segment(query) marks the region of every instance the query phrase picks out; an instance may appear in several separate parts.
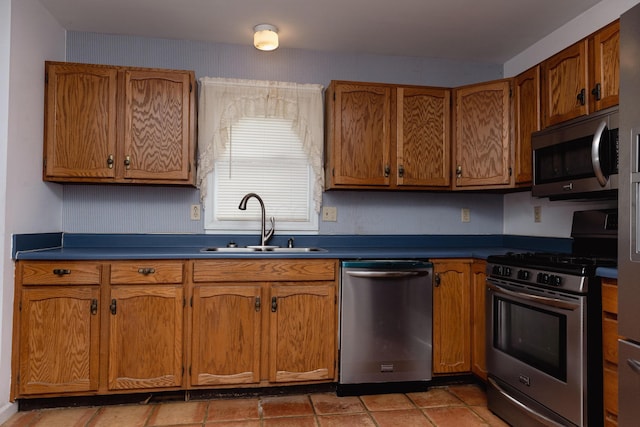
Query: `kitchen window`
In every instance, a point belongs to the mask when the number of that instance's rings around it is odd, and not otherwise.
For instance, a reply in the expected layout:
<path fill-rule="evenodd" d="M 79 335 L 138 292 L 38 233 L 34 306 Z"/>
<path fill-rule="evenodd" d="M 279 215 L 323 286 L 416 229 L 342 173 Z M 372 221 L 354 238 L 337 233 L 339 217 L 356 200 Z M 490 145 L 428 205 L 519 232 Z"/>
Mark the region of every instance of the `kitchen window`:
<path fill-rule="evenodd" d="M 204 212 L 204 229 L 212 233 L 253 233 L 260 229 L 260 204 L 249 202 L 246 212 L 239 210 L 238 205 L 244 195 L 251 192 L 259 194 L 265 203 L 267 217 L 275 217 L 277 232 L 317 233 L 323 185 L 322 157 L 323 135 L 322 87 L 318 85 L 301 85 L 289 83 L 210 78 L 202 78 L 199 107 L 199 159 L 198 180 Z"/>

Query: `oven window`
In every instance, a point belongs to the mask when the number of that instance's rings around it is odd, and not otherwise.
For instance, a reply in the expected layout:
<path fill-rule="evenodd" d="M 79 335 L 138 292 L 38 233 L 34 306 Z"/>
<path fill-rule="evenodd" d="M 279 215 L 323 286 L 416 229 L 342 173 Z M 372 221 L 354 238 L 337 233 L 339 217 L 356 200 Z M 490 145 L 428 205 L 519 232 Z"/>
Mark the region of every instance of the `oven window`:
<path fill-rule="evenodd" d="M 494 347 L 529 365 L 562 381 L 566 381 L 566 316 L 504 299 L 500 297 L 494 297 L 495 308 L 494 313 Z"/>

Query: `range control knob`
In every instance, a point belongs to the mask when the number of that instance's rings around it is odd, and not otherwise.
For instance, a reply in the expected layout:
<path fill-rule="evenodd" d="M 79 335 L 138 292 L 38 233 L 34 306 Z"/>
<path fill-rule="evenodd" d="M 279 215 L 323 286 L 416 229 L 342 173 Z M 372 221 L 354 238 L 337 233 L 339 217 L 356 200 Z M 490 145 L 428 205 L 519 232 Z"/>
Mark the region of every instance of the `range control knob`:
<path fill-rule="evenodd" d="M 545 284 L 549 284 L 550 276 L 549 274 L 545 273 L 538 273 L 537 278 L 537 283 Z"/>
<path fill-rule="evenodd" d="M 561 286 L 562 282 L 562 277 L 560 276 L 554 275 L 550 275 L 549 280 L 549 284 L 555 286 Z"/>
<path fill-rule="evenodd" d="M 530 276 L 530 272 L 527 270 L 519 270 L 517 274 L 517 278 L 520 280 L 529 280 Z"/>

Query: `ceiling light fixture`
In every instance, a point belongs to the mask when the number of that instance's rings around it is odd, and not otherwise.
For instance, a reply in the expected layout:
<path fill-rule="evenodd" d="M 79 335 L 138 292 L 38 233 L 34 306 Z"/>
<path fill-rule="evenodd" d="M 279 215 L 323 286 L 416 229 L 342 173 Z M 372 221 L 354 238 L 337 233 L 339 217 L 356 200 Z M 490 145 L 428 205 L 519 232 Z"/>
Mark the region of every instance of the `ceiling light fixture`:
<path fill-rule="evenodd" d="M 271 51 L 277 49 L 279 45 L 278 38 L 278 30 L 275 26 L 268 24 L 259 24 L 254 27 L 254 45 L 257 49 L 265 51 Z"/>

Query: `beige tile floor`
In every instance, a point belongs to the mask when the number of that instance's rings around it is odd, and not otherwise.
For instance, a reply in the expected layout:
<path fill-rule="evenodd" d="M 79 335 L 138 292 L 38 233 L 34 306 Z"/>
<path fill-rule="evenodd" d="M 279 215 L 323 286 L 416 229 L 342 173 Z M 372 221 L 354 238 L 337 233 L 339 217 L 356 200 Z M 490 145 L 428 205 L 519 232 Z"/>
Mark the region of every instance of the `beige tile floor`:
<path fill-rule="evenodd" d="M 476 385 L 451 385 L 431 388 L 424 392 L 339 397 L 334 393 L 323 393 L 270 397 L 198 400 L 183 402 L 171 402 L 90 407 L 47 409 L 19 412 L 3 425 L 3 427 L 171 427 L 219 427 L 223 426 L 248 427 L 328 427 L 347 426 L 396 427 L 429 426 L 446 427 L 507 426 L 486 408 L 486 396 L 482 388 Z"/>

